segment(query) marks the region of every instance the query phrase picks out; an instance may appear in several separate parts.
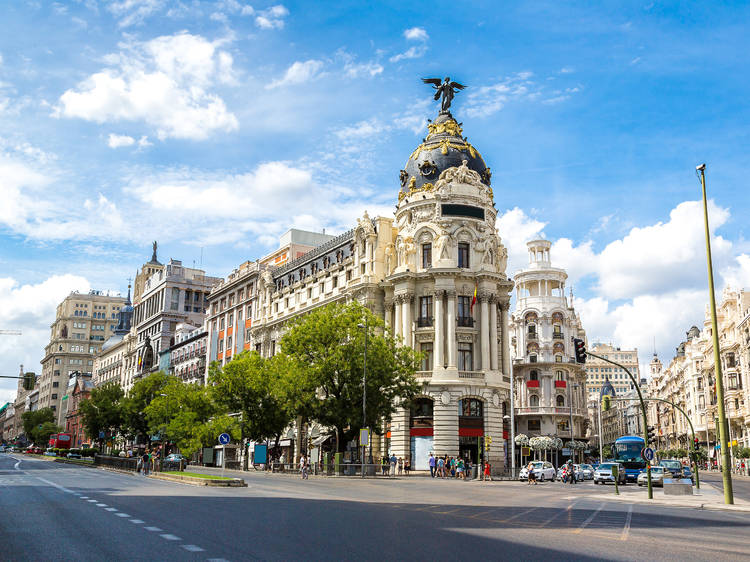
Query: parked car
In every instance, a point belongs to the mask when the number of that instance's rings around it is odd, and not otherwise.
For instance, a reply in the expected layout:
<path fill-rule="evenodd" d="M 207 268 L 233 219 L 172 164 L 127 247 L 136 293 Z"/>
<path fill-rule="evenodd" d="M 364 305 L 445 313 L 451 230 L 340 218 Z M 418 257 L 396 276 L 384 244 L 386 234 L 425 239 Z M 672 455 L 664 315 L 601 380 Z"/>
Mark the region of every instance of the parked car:
<path fill-rule="evenodd" d="M 689 466 L 683 466 L 683 471 L 682 478 L 689 479 L 694 485 L 694 477 L 692 472 Z"/>
<path fill-rule="evenodd" d="M 173 453 L 168 455 L 165 459 L 166 461 L 171 462 L 178 462 L 182 460 L 186 465 L 188 463 L 188 459 L 181 454 L 177 453 Z"/>
<path fill-rule="evenodd" d="M 51 456 L 56 457 L 57 455 L 53 448 L 48 448 L 44 453 L 45 456 Z"/>
<path fill-rule="evenodd" d="M 537 481 L 544 482 L 542 481 L 549 480 L 554 481 L 556 472 L 552 463 L 545 461 L 534 461 L 531 463 L 533 466 L 533 471 L 536 477 Z M 528 470 L 527 466 L 523 467 L 519 473 L 519 480 L 528 480 Z"/>
<path fill-rule="evenodd" d="M 669 476 L 669 471 L 662 466 L 653 466 L 651 469 L 651 476 L 652 486 L 663 486 L 665 476 Z M 647 471 L 648 470 L 644 469 L 639 473 L 637 480 L 638 486 L 642 486 L 647 485 L 648 480 Z"/>
<path fill-rule="evenodd" d="M 669 459 L 664 459 L 660 461 L 659 466 L 663 467 L 671 473 L 673 478 L 677 478 L 678 479 L 682 477 L 682 464 L 679 460 Z"/>
<path fill-rule="evenodd" d="M 583 479 L 586 480 L 591 480 L 593 479 L 594 471 L 594 467 L 591 466 L 593 465 L 587 464 L 581 464 L 580 466 L 583 473 Z"/>
<path fill-rule="evenodd" d="M 580 482 L 584 480 L 584 475 L 580 465 L 574 465 L 574 471 L 576 482 Z M 563 479 L 564 465 L 557 469 L 557 479 L 559 480 Z"/>
<path fill-rule="evenodd" d="M 72 452 L 68 452 L 70 453 L 67 453 L 66 457 L 70 459 L 81 459 L 82 457 L 80 453 Z"/>
<path fill-rule="evenodd" d="M 625 469 L 622 463 L 605 462 L 600 464 L 600 465 L 594 472 L 594 484 L 605 484 L 608 482 L 614 483 L 615 480 L 612 471 L 613 467 L 617 466 L 617 480 L 622 486 L 626 485 L 626 474 Z"/>

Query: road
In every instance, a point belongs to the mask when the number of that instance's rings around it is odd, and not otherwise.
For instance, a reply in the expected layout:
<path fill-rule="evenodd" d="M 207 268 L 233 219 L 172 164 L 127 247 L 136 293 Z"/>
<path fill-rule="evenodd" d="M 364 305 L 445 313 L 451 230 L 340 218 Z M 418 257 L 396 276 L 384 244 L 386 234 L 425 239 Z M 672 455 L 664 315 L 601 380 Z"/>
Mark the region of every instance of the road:
<path fill-rule="evenodd" d="M 735 498 L 750 501 L 750 477 L 744 476 L 733 476 L 732 481 L 732 485 L 733 493 Z M 723 493 L 723 481 L 721 473 L 718 471 L 713 471 L 709 472 L 705 471 L 701 471 L 700 475 L 701 485 L 705 483 L 712 484 L 715 488 Z"/>
<path fill-rule="evenodd" d="M 517 482 L 492 483 L 448 481 L 416 477 L 391 480 L 313 478 L 309 480 L 258 473 L 247 473 L 248 488 L 204 488 L 6 454 L 0 456 L 1 559 L 6 560 L 257 560 L 388 560 L 503 559 L 528 560 L 735 560 L 746 557 L 750 530 L 750 513 L 714 511 L 636 504 L 589 497 L 590 493 L 606 490 L 590 483 L 574 486 L 546 483 L 531 487 Z M 644 492 L 628 485 L 627 493 Z"/>

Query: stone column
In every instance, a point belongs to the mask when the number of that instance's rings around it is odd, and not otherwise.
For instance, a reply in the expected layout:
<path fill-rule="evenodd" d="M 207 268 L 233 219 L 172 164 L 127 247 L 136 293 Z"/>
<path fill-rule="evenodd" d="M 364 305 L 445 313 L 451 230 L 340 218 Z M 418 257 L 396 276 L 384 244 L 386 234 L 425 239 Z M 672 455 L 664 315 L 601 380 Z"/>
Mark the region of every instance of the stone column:
<path fill-rule="evenodd" d="M 408 409 L 399 407 L 393 415 L 391 425 L 391 436 L 390 449 L 387 453 L 392 453 L 399 457 L 405 457 L 410 456 L 410 413 Z"/>
<path fill-rule="evenodd" d="M 402 317 L 403 325 L 402 332 L 404 340 L 404 345 L 411 347 L 412 345 L 412 308 L 413 294 L 404 294 L 403 296 L 402 313 Z"/>
<path fill-rule="evenodd" d="M 386 298 L 384 302 L 385 315 L 384 318 L 385 327 L 388 329 L 392 329 L 392 317 L 394 305 L 393 299 Z"/>
<path fill-rule="evenodd" d="M 502 332 L 501 335 L 502 347 L 501 351 L 502 365 L 502 370 L 504 375 L 509 376 L 511 371 L 509 343 L 508 324 L 508 314 L 509 302 L 503 302 L 500 304 L 501 310 L 501 328 Z"/>
<path fill-rule="evenodd" d="M 489 312 L 489 295 L 483 292 L 479 297 L 481 305 L 481 320 L 480 335 L 481 357 L 481 370 L 487 372 L 490 368 L 490 335 Z"/>
<path fill-rule="evenodd" d="M 503 438 L 503 426 L 501 401 L 498 399 L 497 407 L 494 402 L 495 397 L 485 402 L 485 424 L 484 433 L 492 438 L 491 447 L 488 456 L 488 458 L 494 470 L 498 471 L 504 467 L 505 463 L 505 446 Z"/>
<path fill-rule="evenodd" d="M 434 340 L 433 344 L 434 354 L 434 369 L 438 368 L 442 369 L 444 365 L 444 351 L 445 339 L 443 321 L 443 298 L 445 291 L 439 290 L 434 291 L 434 305 L 435 309 L 434 318 Z"/>
<path fill-rule="evenodd" d="M 490 299 L 490 369 L 497 372 L 498 366 L 498 350 L 497 311 L 497 304 L 495 295 L 492 295 Z"/>
<path fill-rule="evenodd" d="M 402 335 L 402 312 L 403 308 L 402 303 L 402 297 L 403 296 L 399 295 L 394 298 L 395 307 L 394 330 L 394 335 L 398 340 Z"/>
<path fill-rule="evenodd" d="M 446 333 L 448 357 L 448 367 L 455 369 L 457 364 L 456 318 L 456 292 L 454 288 L 450 290 L 446 291 L 447 299 L 447 328 Z"/>
<path fill-rule="evenodd" d="M 434 432 L 434 440 L 435 456 L 441 456 L 448 455 L 453 456 L 457 456 L 459 451 L 458 426 L 458 406 L 457 401 L 448 391 L 444 391 L 435 397 L 433 410 Z"/>

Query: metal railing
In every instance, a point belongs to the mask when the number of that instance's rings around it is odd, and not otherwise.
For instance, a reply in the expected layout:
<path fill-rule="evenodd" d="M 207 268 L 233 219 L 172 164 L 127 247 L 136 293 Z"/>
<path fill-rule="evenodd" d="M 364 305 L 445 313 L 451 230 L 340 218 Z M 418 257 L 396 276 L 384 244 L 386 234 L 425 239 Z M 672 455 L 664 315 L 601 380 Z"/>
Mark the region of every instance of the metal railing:
<path fill-rule="evenodd" d="M 113 468 L 135 472 L 137 470 L 138 460 L 136 457 L 117 457 L 102 455 L 95 455 L 94 460 L 94 464 L 100 466 L 108 466 Z"/>
<path fill-rule="evenodd" d="M 458 316 L 457 319 L 457 326 L 462 327 L 473 327 L 474 325 L 474 319 L 471 317 Z"/>
<path fill-rule="evenodd" d="M 433 325 L 433 318 L 431 317 L 421 317 L 417 319 L 417 326 L 420 327 L 432 327 Z"/>

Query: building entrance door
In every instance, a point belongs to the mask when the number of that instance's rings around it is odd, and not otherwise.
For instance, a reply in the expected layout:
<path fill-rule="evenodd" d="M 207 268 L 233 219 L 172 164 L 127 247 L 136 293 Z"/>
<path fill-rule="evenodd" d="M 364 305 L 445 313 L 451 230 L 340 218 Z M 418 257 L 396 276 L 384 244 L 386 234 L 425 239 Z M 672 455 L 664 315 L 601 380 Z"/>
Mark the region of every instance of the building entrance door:
<path fill-rule="evenodd" d="M 459 436 L 459 456 L 465 460 L 469 460 L 472 465 L 476 465 L 481 459 L 478 457 L 479 441 L 479 437 L 469 437 Z"/>

